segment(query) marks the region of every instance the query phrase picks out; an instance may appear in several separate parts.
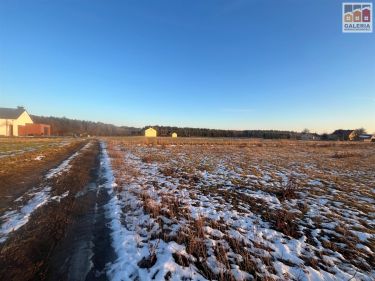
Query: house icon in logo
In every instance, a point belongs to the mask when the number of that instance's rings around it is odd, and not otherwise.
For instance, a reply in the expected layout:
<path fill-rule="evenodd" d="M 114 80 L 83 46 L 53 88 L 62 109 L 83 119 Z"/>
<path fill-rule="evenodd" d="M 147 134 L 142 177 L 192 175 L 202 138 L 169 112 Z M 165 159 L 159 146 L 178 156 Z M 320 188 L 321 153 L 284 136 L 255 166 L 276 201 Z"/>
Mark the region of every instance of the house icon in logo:
<path fill-rule="evenodd" d="M 344 7 L 344 22 L 353 22 L 353 12 L 352 14 L 353 9 L 353 5 L 349 4 L 345 4 Z"/>
<path fill-rule="evenodd" d="M 344 21 L 347 22 L 353 22 L 353 17 L 352 13 L 349 13 L 345 14 L 345 16 Z"/>
<path fill-rule="evenodd" d="M 362 21 L 365 22 L 370 22 L 371 20 L 371 15 L 370 6 L 365 6 L 362 10 Z"/>
<path fill-rule="evenodd" d="M 360 9 L 356 9 L 353 13 L 353 21 L 356 22 L 361 22 L 362 20 L 362 11 Z"/>

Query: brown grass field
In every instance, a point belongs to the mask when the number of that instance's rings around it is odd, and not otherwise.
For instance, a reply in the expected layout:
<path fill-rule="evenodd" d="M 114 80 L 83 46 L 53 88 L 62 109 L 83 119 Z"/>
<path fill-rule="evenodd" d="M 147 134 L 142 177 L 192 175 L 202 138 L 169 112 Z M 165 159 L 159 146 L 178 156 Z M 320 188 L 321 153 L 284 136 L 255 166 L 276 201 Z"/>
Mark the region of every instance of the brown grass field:
<path fill-rule="evenodd" d="M 235 280 L 251 279 L 276 280 L 281 276 L 288 280 L 303 280 L 313 275 L 318 280 L 354 278 L 365 279 L 374 277 L 374 210 L 375 196 L 374 192 L 375 144 L 352 142 L 320 142 L 248 140 L 244 139 L 136 138 L 113 138 L 108 140 L 108 150 L 117 185 L 116 192 L 120 198 L 133 195 L 131 203 L 124 199 L 119 203 L 124 213 L 124 226 L 129 221 L 139 220 L 139 225 L 134 226 L 134 235 L 139 235 L 148 241 L 137 246 L 147 248 L 159 238 L 168 245 L 173 242 L 183 246 L 181 251 L 171 252 L 176 264 L 183 267 L 195 267 L 195 271 L 206 279 Z M 142 260 L 142 266 L 153 268 L 159 255 L 156 250 Z M 145 218 L 139 214 L 134 219 L 133 200 L 143 207 Z M 181 277 L 177 271 L 168 274 Z M 162 260 L 165 249 L 161 248 L 160 254 Z M 142 235 L 143 229 L 148 235 Z"/>
<path fill-rule="evenodd" d="M 97 276 L 93 280 L 345 280 L 375 280 L 375 144 L 356 142 L 315 142 L 287 140 L 185 138 L 168 138 L 121 137 L 96 139 L 0 139 L 0 201 L 1 242 L 0 247 L 0 280 L 78 280 L 83 276 Z M 93 254 L 84 255 L 73 246 L 80 242 L 89 242 Z M 92 268 L 85 269 L 74 256 L 90 261 Z M 85 225 L 96 216 L 95 227 Z"/>

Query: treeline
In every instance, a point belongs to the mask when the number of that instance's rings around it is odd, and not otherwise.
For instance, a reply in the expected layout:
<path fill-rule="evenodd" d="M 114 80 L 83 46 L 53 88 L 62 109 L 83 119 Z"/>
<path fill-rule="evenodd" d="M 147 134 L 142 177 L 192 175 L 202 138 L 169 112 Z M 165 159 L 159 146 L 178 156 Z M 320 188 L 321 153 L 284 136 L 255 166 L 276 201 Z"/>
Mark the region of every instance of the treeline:
<path fill-rule="evenodd" d="M 88 136 L 139 136 L 144 135 L 145 129 L 152 127 L 157 130 L 159 136 L 164 137 L 171 136 L 172 132 L 176 132 L 179 137 L 220 137 L 243 138 L 254 138 L 277 139 L 300 139 L 301 133 L 288 131 L 266 130 L 246 130 L 242 131 L 238 130 L 223 130 L 200 128 L 183 128 L 167 126 L 147 126 L 143 128 L 139 128 L 123 126 L 115 126 L 115 125 L 98 122 L 87 121 L 65 118 L 37 116 L 33 115 L 32 118 L 35 123 L 47 124 L 51 125 L 51 135 L 62 136 Z"/>
<path fill-rule="evenodd" d="M 216 129 L 196 128 L 191 128 L 185 127 L 185 128 L 165 126 L 157 126 L 147 126 L 142 129 L 142 132 L 149 127 L 152 127 L 157 130 L 159 136 L 171 136 L 172 132 L 176 132 L 179 137 L 219 137 L 242 138 L 253 138 L 276 139 L 297 139 L 301 138 L 301 133 L 290 131 L 266 130 L 220 130 Z"/>
<path fill-rule="evenodd" d="M 324 134 L 320 135 L 310 132 L 306 129 L 302 132 L 271 130 L 220 130 L 216 129 L 180 127 L 154 125 L 141 128 L 122 126 L 118 126 L 97 122 L 78 120 L 66 118 L 35 116 L 33 114 L 32 118 L 35 123 L 51 124 L 51 135 L 62 136 L 142 136 L 147 128 L 152 127 L 157 130 L 158 136 L 165 137 L 170 137 L 173 132 L 177 133 L 179 137 L 208 137 L 241 138 L 285 139 L 336 140 L 348 140 L 350 133 L 354 130 L 337 130 L 330 134 Z M 365 133 L 365 129 L 356 129 L 360 133 Z"/>
<path fill-rule="evenodd" d="M 121 126 L 116 126 L 111 124 L 107 124 L 99 122 L 85 121 L 65 118 L 37 116 L 32 115 L 31 117 L 34 123 L 39 123 L 51 125 L 51 135 L 62 136 L 85 136 L 89 135 L 94 136 L 133 136 L 140 135 L 142 129 L 131 127 Z"/>

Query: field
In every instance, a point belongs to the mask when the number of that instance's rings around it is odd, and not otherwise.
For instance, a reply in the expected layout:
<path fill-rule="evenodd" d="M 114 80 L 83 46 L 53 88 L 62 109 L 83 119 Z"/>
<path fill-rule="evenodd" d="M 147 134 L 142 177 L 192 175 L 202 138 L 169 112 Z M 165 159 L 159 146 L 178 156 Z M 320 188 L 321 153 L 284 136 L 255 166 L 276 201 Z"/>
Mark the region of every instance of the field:
<path fill-rule="evenodd" d="M 228 139 L 160 138 L 149 140 L 142 138 L 104 138 L 99 140 L 87 139 L 25 140 L 13 147 L 2 138 L 0 149 L 5 156 L 0 158 L 1 201 L 0 206 L 0 280 L 339 280 L 375 280 L 375 145 L 370 143 L 348 142 L 317 142 Z"/>
<path fill-rule="evenodd" d="M 71 140 L 67 139 L 57 138 L 47 138 L 43 139 L 37 138 L 0 138 L 0 159 L 9 156 L 13 156 L 22 154 L 28 152 L 35 152 L 42 151 L 50 147 L 61 146 L 68 144 Z"/>

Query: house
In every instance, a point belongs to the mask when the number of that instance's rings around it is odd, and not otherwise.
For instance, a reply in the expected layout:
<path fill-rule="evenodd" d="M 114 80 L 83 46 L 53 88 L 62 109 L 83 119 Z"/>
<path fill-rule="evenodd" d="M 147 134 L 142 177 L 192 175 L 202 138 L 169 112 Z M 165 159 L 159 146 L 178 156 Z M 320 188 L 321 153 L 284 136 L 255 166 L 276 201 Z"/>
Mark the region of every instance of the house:
<path fill-rule="evenodd" d="M 353 13 L 353 17 L 354 17 L 353 21 L 356 22 L 361 22 L 362 20 L 362 14 L 361 10 L 355 10 Z"/>
<path fill-rule="evenodd" d="M 347 22 L 353 22 L 353 17 L 352 13 L 346 13 L 344 17 L 344 21 Z"/>
<path fill-rule="evenodd" d="M 157 135 L 157 131 L 153 128 L 151 127 L 145 130 L 145 137 L 156 137 Z"/>
<path fill-rule="evenodd" d="M 370 142 L 375 141 L 375 136 L 370 134 L 359 134 L 355 129 L 354 132 L 353 130 L 349 136 L 349 140 L 352 141 L 361 141 Z"/>
<path fill-rule="evenodd" d="M 173 132 L 171 136 L 173 137 L 171 138 L 177 138 L 177 133 L 175 132 Z"/>
<path fill-rule="evenodd" d="M 311 133 L 303 133 L 301 136 L 301 140 L 320 140 L 320 139 L 319 135 Z"/>
<path fill-rule="evenodd" d="M 46 136 L 50 136 L 50 125 L 42 124 L 35 124 L 24 107 L 18 107 L 16 108 L 0 108 L 0 136 L 28 136 L 32 135 L 37 136 L 35 135 L 42 136 L 40 135 Z"/>
<path fill-rule="evenodd" d="M 349 140 L 352 141 L 356 140 L 358 137 L 358 135 L 356 131 L 354 129 L 349 135 Z"/>
<path fill-rule="evenodd" d="M 353 130 L 348 130 L 338 129 L 340 130 L 336 130 L 331 134 L 330 139 L 333 140 L 338 140 L 345 141 L 343 140 L 348 140 L 350 139 L 349 135 L 353 133 Z"/>
<path fill-rule="evenodd" d="M 362 22 L 370 22 L 371 20 L 370 9 L 369 7 L 365 7 L 362 11 Z"/>

